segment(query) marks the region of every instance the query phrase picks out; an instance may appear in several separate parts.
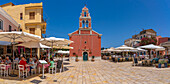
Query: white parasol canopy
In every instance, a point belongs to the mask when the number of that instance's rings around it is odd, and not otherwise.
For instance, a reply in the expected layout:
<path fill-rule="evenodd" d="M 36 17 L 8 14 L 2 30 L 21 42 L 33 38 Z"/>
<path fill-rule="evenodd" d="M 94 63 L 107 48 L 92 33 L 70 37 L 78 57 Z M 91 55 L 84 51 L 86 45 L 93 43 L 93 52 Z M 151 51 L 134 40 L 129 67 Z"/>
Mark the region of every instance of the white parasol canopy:
<path fill-rule="evenodd" d="M 41 43 L 45 45 L 52 46 L 56 46 L 60 44 L 66 44 L 67 45 L 73 42 L 74 41 L 72 41 L 62 38 L 48 37 L 50 38 L 45 38 L 41 40 Z"/>
<path fill-rule="evenodd" d="M 40 41 L 41 43 L 45 45 L 50 46 L 52 47 L 52 53 L 53 55 L 53 46 L 63 45 L 67 45 L 74 42 L 63 38 L 62 38 L 48 37 L 50 38 L 45 38 Z"/>
<path fill-rule="evenodd" d="M 67 46 L 53 46 L 53 48 L 60 49 L 73 49 L 73 47 Z"/>
<path fill-rule="evenodd" d="M 138 47 L 140 48 L 149 49 L 161 49 L 165 47 L 158 46 L 151 44 L 147 45 Z"/>
<path fill-rule="evenodd" d="M 131 50 L 138 50 L 132 47 L 129 47 L 125 45 L 123 45 L 114 49 L 118 50 L 122 50 L 126 51 Z"/>
<path fill-rule="evenodd" d="M 14 32 L 0 32 L 0 41 L 14 42 L 23 42 L 34 41 L 38 41 L 42 38 L 39 36 L 24 32 L 12 31 Z"/>
<path fill-rule="evenodd" d="M 64 51 L 60 50 L 56 52 L 58 53 L 65 54 L 69 54 L 71 52 L 67 51 Z"/>
<path fill-rule="evenodd" d="M 147 51 L 147 50 L 139 48 L 135 48 L 139 51 Z"/>
<path fill-rule="evenodd" d="M 23 46 L 29 48 L 51 48 L 51 47 L 44 45 L 38 42 L 33 42 L 32 40 L 31 42 L 27 42 L 16 45 L 17 46 Z"/>

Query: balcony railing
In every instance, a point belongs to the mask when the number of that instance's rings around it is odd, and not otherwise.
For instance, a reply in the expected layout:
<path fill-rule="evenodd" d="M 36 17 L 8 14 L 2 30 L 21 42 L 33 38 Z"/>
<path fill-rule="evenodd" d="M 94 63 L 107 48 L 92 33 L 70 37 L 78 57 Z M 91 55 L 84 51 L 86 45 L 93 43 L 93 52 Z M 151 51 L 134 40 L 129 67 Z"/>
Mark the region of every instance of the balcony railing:
<path fill-rule="evenodd" d="M 17 31 L 21 31 L 23 30 L 18 30 L 15 29 L 11 30 L 0 30 L 0 32 L 8 32 Z"/>

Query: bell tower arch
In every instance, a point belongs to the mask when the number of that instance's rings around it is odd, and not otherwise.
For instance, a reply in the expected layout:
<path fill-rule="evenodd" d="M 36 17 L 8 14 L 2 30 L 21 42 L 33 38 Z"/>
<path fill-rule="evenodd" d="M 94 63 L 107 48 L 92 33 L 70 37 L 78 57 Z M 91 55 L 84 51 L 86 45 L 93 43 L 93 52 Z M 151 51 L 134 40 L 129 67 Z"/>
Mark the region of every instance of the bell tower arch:
<path fill-rule="evenodd" d="M 87 9 L 86 4 L 83 9 L 82 7 L 82 11 L 81 14 L 79 18 L 79 30 L 80 28 L 87 29 L 91 29 L 91 18 L 88 8 Z"/>

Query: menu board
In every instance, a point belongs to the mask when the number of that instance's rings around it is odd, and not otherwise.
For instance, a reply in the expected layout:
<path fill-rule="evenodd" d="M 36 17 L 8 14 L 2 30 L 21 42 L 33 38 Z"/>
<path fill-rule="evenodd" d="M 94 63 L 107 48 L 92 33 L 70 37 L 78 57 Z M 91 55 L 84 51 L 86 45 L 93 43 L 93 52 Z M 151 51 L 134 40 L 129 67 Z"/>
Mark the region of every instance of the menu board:
<path fill-rule="evenodd" d="M 42 64 L 46 64 L 48 63 L 44 60 L 40 60 L 38 61 Z"/>

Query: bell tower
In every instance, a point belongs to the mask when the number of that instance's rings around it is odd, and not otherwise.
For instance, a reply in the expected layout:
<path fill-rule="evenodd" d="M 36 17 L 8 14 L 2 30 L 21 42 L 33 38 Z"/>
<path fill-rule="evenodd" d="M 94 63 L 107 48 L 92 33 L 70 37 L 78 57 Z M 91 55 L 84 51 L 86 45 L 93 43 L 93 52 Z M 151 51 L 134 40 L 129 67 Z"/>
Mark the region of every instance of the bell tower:
<path fill-rule="evenodd" d="M 82 10 L 81 14 L 79 18 L 79 29 L 91 29 L 91 18 L 88 8 L 86 6 L 86 4 Z"/>

